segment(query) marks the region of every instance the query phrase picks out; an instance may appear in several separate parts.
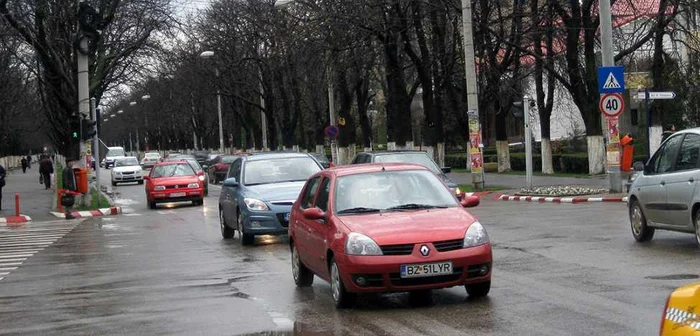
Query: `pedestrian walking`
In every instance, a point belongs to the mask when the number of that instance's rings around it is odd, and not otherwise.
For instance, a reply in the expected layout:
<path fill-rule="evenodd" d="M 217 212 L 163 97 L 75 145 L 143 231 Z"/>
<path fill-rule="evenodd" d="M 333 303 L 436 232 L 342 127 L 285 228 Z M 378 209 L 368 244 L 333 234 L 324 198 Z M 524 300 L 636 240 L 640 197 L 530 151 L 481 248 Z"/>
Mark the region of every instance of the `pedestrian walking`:
<path fill-rule="evenodd" d="M 40 161 L 40 166 L 39 170 L 41 175 L 40 180 L 44 185 L 46 190 L 51 188 L 51 176 L 54 172 L 54 168 L 52 162 L 46 154 Z"/>
<path fill-rule="evenodd" d="M 5 168 L 1 165 L 0 166 L 0 211 L 2 211 L 2 190 L 6 183 L 5 179 L 6 177 L 6 172 Z"/>
<path fill-rule="evenodd" d="M 21 165 L 23 173 L 26 173 L 28 161 L 27 160 L 24 156 L 21 160 Z"/>
<path fill-rule="evenodd" d="M 66 167 L 62 170 L 63 185 L 63 189 L 67 191 L 77 191 L 77 185 L 73 169 L 73 165 L 74 159 L 66 159 Z M 76 218 L 72 215 L 72 208 L 75 202 L 74 196 L 69 193 L 65 193 L 61 201 L 65 211 L 65 219 L 72 219 Z"/>
<path fill-rule="evenodd" d="M 664 141 L 671 135 L 676 131 L 675 125 L 672 124 L 667 127 L 667 130 L 662 133 L 662 142 Z"/>
<path fill-rule="evenodd" d="M 31 163 L 32 159 L 31 155 L 27 155 L 26 157 L 27 163 L 27 169 L 31 169 Z"/>

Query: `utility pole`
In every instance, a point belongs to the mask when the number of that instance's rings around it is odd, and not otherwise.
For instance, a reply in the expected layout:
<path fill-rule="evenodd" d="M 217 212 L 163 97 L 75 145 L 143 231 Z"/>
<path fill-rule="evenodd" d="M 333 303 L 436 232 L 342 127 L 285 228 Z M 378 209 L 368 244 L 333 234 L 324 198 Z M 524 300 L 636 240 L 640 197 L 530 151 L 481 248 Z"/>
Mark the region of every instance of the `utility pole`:
<path fill-rule="evenodd" d="M 525 129 L 526 171 L 526 184 L 528 191 L 532 190 L 533 169 L 532 158 L 532 133 L 530 115 L 530 106 L 531 98 L 527 95 L 525 95 L 522 102 L 523 106 L 524 119 Z"/>
<path fill-rule="evenodd" d="M 602 66 L 607 67 L 614 66 L 612 38 L 612 29 L 610 0 L 600 0 L 600 5 L 599 12 L 601 32 L 602 52 Z M 620 166 L 620 157 L 619 140 L 616 142 L 610 140 L 615 137 L 619 139 L 619 134 L 611 135 L 610 131 L 606 131 L 606 136 L 608 139 L 608 147 L 606 151 L 608 159 L 608 172 L 611 192 L 622 192 L 622 184 Z M 617 125 L 617 117 L 608 117 L 608 124 L 612 124 Z M 604 131 L 608 128 L 605 124 Z"/>
<path fill-rule="evenodd" d="M 224 144 L 223 124 L 222 111 L 222 106 L 220 90 L 221 89 L 217 88 L 217 103 L 218 119 L 219 133 L 219 137 L 220 153 L 225 153 Z M 217 82 L 218 82 L 219 76 L 219 71 L 217 67 L 215 71 L 216 73 Z"/>
<path fill-rule="evenodd" d="M 89 83 L 89 62 L 88 37 L 84 35 L 84 26 L 80 19 L 82 15 L 86 15 L 81 10 L 83 7 L 84 0 L 78 0 L 77 4 L 78 12 L 78 23 L 79 31 L 78 35 L 79 41 L 79 46 L 77 54 L 76 52 L 78 88 L 79 119 L 88 118 L 90 114 Z M 78 155 L 78 162 L 77 166 L 80 167 L 85 168 L 85 154 L 86 149 L 81 139 L 79 144 Z"/>
<path fill-rule="evenodd" d="M 332 81 L 330 76 L 330 72 L 329 70 L 328 91 L 328 96 L 329 112 L 330 124 L 334 127 L 336 124 L 335 110 L 334 101 L 334 91 Z M 337 142 L 335 139 L 331 139 L 331 151 L 332 161 L 335 165 L 346 164 L 338 162 L 337 146 Z"/>
<path fill-rule="evenodd" d="M 267 144 L 268 146 L 267 137 L 267 124 L 265 110 L 265 99 L 264 95 L 263 76 L 262 70 L 260 70 L 260 98 L 261 112 L 260 112 L 262 135 L 262 151 L 267 151 Z"/>
<path fill-rule="evenodd" d="M 478 96 L 475 66 L 474 44 L 473 40 L 472 11 L 470 0 L 461 0 L 463 20 L 463 32 L 465 60 L 465 73 L 468 111 L 470 112 L 470 144 L 469 153 L 472 176 L 472 180 L 475 190 L 482 190 L 484 187 L 483 164 L 481 144 L 481 134 L 480 123 L 478 120 Z M 477 116 L 474 123 L 478 130 L 472 130 L 471 123 L 472 125 L 473 115 Z M 478 139 L 477 143 L 471 143 L 471 139 Z"/>
<path fill-rule="evenodd" d="M 99 134 L 97 130 L 98 113 L 95 105 L 96 103 L 96 98 L 91 98 L 92 120 L 96 122 L 95 125 L 95 133 L 92 140 L 93 154 L 95 160 L 99 160 L 100 157 L 99 152 Z M 97 162 L 95 165 L 95 186 L 96 192 L 98 196 L 97 198 L 98 202 L 98 207 L 102 206 L 99 203 L 101 197 L 99 197 L 101 192 L 100 183 L 100 168 Z"/>

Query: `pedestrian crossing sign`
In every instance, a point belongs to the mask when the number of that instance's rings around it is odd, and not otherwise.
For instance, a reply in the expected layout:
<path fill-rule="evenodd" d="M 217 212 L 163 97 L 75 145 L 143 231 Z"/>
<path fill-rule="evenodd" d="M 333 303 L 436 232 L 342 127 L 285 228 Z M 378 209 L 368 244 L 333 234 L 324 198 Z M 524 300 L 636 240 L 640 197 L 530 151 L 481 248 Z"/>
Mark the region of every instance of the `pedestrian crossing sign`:
<path fill-rule="evenodd" d="M 622 93 L 625 91 L 624 74 L 624 66 L 614 66 L 610 67 L 598 67 L 598 81 L 599 91 L 601 94 L 606 93 Z"/>

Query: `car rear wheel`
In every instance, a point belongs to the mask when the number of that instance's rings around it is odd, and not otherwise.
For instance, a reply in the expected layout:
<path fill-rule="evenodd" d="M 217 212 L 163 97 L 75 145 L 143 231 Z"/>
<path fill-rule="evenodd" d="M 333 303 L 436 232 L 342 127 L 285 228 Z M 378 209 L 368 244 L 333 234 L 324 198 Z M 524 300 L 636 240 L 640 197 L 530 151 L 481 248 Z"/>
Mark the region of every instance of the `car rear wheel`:
<path fill-rule="evenodd" d="M 470 298 L 479 298 L 487 296 L 490 291 L 491 282 L 490 280 L 485 282 L 474 284 L 469 285 L 465 285 L 465 288 Z"/>
<path fill-rule="evenodd" d="M 647 221 L 642 211 L 640 203 L 636 200 L 632 200 L 629 211 L 630 222 L 633 236 L 637 242 L 643 242 L 650 241 L 653 237 L 655 229 L 647 226 Z"/>
<path fill-rule="evenodd" d="M 303 263 L 300 259 L 297 248 L 296 249 L 296 244 L 292 243 L 292 271 L 295 284 L 299 287 L 308 287 L 312 285 L 314 279 L 314 275 Z"/>
<path fill-rule="evenodd" d="M 237 215 L 237 223 L 238 229 L 240 233 L 241 239 L 241 244 L 245 246 L 254 244 L 255 237 L 254 235 L 245 233 L 245 232 L 240 214 L 239 212 Z"/>
<path fill-rule="evenodd" d="M 198 199 L 200 200 L 195 200 L 191 202 L 195 205 L 198 206 L 199 206 L 203 205 L 204 201 L 203 199 Z"/>
<path fill-rule="evenodd" d="M 234 229 L 231 228 L 227 226 L 225 220 L 224 213 L 222 209 L 219 209 L 219 214 L 221 230 L 222 238 L 227 239 L 233 238 L 233 237 L 235 233 Z"/>
<path fill-rule="evenodd" d="M 331 285 L 332 297 L 336 308 L 347 308 L 351 307 L 355 304 L 356 298 L 356 294 L 347 291 L 343 283 L 339 270 L 338 265 L 333 257 L 330 264 L 331 281 Z"/>

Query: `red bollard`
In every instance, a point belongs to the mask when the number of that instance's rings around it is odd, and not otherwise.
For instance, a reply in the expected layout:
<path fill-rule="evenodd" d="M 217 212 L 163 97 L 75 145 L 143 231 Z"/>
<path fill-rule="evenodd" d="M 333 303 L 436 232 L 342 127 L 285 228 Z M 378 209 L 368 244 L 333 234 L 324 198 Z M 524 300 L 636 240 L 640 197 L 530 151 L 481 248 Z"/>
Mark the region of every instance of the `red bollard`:
<path fill-rule="evenodd" d="M 16 193 L 15 196 L 15 215 L 19 217 L 20 215 L 20 202 L 19 204 L 20 197 L 19 193 Z"/>

